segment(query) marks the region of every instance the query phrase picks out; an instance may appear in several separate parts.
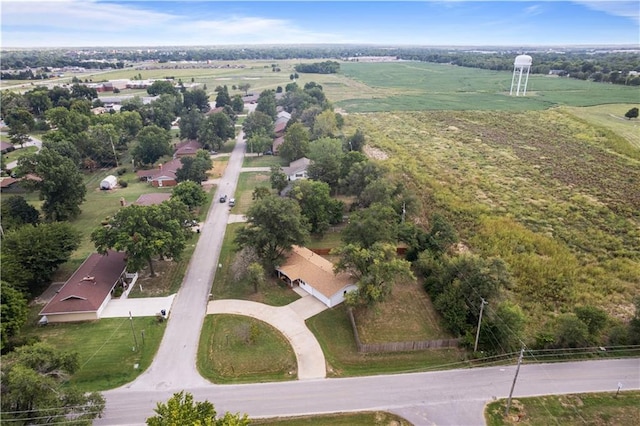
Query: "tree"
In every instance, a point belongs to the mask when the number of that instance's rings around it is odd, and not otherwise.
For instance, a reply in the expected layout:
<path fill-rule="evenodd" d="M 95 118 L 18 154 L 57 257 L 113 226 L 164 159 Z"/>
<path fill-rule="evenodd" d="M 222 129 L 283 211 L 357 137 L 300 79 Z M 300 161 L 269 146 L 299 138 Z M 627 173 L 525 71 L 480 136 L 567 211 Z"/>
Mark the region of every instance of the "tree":
<path fill-rule="evenodd" d="M 383 177 L 384 175 L 384 170 L 375 162 L 366 160 L 368 161 L 355 162 L 350 168 L 346 176 L 340 181 L 342 189 L 347 195 L 360 195 L 369 184 Z"/>
<path fill-rule="evenodd" d="M 249 114 L 246 119 L 243 123 L 243 130 L 245 134 L 245 138 L 249 139 L 255 134 L 264 134 L 270 136 L 270 138 L 273 133 L 273 120 L 267 115 L 259 111 L 255 111 Z"/>
<path fill-rule="evenodd" d="M 137 135 L 138 144 L 132 149 L 132 155 L 137 162 L 144 164 L 153 164 L 162 156 L 171 154 L 171 148 L 170 144 L 171 138 L 171 134 L 167 131 L 155 125 L 145 126 Z"/>
<path fill-rule="evenodd" d="M 166 403 L 158 403 L 154 411 L 156 415 L 147 419 L 145 423 L 149 426 L 174 426 L 183 425 L 216 426 L 247 426 L 251 423 L 246 414 L 241 416 L 238 413 L 232 414 L 227 411 L 223 417 L 218 418 L 214 405 L 208 401 L 198 402 L 194 402 L 192 394 L 182 391 L 175 394 Z"/>
<path fill-rule="evenodd" d="M 118 158 L 114 147 L 118 143 L 119 137 L 118 133 L 112 124 L 97 124 L 89 127 L 86 133 L 86 138 L 84 138 L 75 145 L 79 148 L 80 153 L 83 157 L 92 159 L 100 166 L 115 166 L 118 162 Z"/>
<path fill-rule="evenodd" d="M 39 181 L 27 180 L 40 191 L 40 199 L 44 200 L 41 207 L 46 220 L 61 221 L 77 217 L 81 211 L 79 206 L 84 201 L 86 190 L 81 173 L 71 159 L 67 158 L 52 150 L 43 148 L 40 152 L 20 158 L 18 165 L 18 172 L 20 176 L 30 173 L 40 177 Z"/>
<path fill-rule="evenodd" d="M 553 343 L 553 347 L 558 348 L 573 348 L 584 347 L 590 344 L 589 332 L 588 327 L 578 316 L 572 313 L 565 314 L 561 314 L 557 319 L 554 327 L 555 333 L 555 339 Z"/>
<path fill-rule="evenodd" d="M 9 340 L 18 335 L 21 328 L 27 320 L 28 314 L 28 310 L 27 301 L 22 292 L 15 289 L 5 281 L 1 281 L 2 290 L 0 293 L 0 350 L 4 351 L 9 345 Z"/>
<path fill-rule="evenodd" d="M 29 132 L 33 130 L 35 126 L 35 120 L 29 111 L 23 108 L 19 108 L 9 112 L 5 119 L 6 124 L 10 127 L 9 132 L 10 141 L 15 145 L 23 145 L 30 140 Z"/>
<path fill-rule="evenodd" d="M 30 224 L 34 225 L 38 223 L 39 219 L 39 212 L 22 197 L 14 195 L 4 200 L 1 205 L 1 214 L 0 218 L 2 222 L 2 228 L 4 232 L 14 229 L 26 224 Z"/>
<path fill-rule="evenodd" d="M 364 133 L 361 129 L 357 129 L 355 133 L 352 136 L 348 138 L 347 143 L 349 151 L 356 151 L 361 152 L 365 144 L 365 137 Z"/>
<path fill-rule="evenodd" d="M 127 268 L 132 271 L 140 271 L 146 263 L 149 267 L 150 275 L 155 276 L 152 260 L 153 256 L 169 257 L 175 260 L 179 259 L 186 245 L 186 241 L 191 235 L 191 231 L 182 225 L 191 218 L 187 206 L 177 200 L 168 200 L 159 205 L 145 206 L 132 205 L 121 209 L 110 219 L 108 225 L 95 229 L 91 235 L 91 240 L 95 245 L 97 251 L 103 255 L 109 249 L 127 252 Z"/>
<path fill-rule="evenodd" d="M 398 232 L 397 228 L 398 222 L 398 215 L 390 206 L 379 204 L 373 204 L 369 208 L 358 211 L 350 216 L 349 222 L 343 231 L 342 240 L 348 244 L 356 244 L 364 248 L 368 248 L 379 242 L 383 242 L 396 243 Z"/>
<path fill-rule="evenodd" d="M 275 93 L 273 90 L 264 90 L 259 96 L 256 108 L 256 112 L 261 112 L 269 116 L 273 120 L 277 119 L 277 107 Z"/>
<path fill-rule="evenodd" d="M 272 195 L 270 190 L 268 187 L 262 186 L 257 186 L 254 190 L 252 194 L 252 200 L 258 200 Z"/>
<path fill-rule="evenodd" d="M 252 85 L 248 83 L 245 83 L 238 85 L 238 89 L 244 91 L 246 96 L 248 95 L 248 91 L 251 86 Z"/>
<path fill-rule="evenodd" d="M 171 94 L 163 94 L 157 99 L 148 105 L 144 105 L 140 112 L 144 119 L 146 124 L 154 124 L 166 130 L 170 130 L 172 124 L 177 116 L 182 110 L 182 102 L 179 96 Z"/>
<path fill-rule="evenodd" d="M 186 113 L 182 115 L 179 123 L 180 135 L 180 139 L 196 139 L 201 126 L 205 118 L 203 113 L 199 109 L 194 107 L 189 109 Z"/>
<path fill-rule="evenodd" d="M 485 309 L 486 317 L 483 317 L 483 321 L 479 338 L 479 349 L 492 353 L 510 353 L 520 349 L 522 342 L 522 336 L 526 322 L 524 313 L 520 306 L 507 302 L 502 302 L 494 309 Z"/>
<path fill-rule="evenodd" d="M 173 82 L 166 80 L 157 80 L 152 83 L 147 89 L 147 93 L 152 96 L 157 96 L 163 94 L 178 95 L 178 90 L 174 86 Z"/>
<path fill-rule="evenodd" d="M 189 110 L 193 107 L 197 108 L 200 112 L 204 113 L 208 112 L 210 108 L 208 96 L 205 90 L 198 88 L 183 92 L 183 104 L 185 109 Z"/>
<path fill-rule="evenodd" d="M 105 404 L 104 398 L 97 392 L 85 393 L 66 383 L 66 378 L 80 367 L 78 354 L 56 350 L 53 346 L 45 343 L 36 343 L 32 345 L 18 347 L 13 353 L 3 356 L 2 371 L 3 382 L 1 404 L 3 416 L 3 423 L 12 421 L 18 424 L 47 424 L 64 422 L 73 419 L 73 424 L 86 425 L 92 424 L 92 420 L 100 416 L 104 410 Z"/>
<path fill-rule="evenodd" d="M 638 118 L 639 114 L 639 110 L 637 107 L 633 107 L 625 113 L 625 117 L 630 120 L 630 119 L 634 118 Z"/>
<path fill-rule="evenodd" d="M 265 266 L 273 267 L 280 260 L 284 253 L 290 250 L 293 245 L 303 245 L 309 236 L 309 225 L 301 213 L 300 208 L 296 202 L 290 199 L 275 197 L 266 197 L 255 202 L 247 212 L 247 225 L 238 231 L 235 241 L 239 248 L 252 247 Z"/>
<path fill-rule="evenodd" d="M 597 341 L 600 333 L 607 324 L 608 318 L 607 312 L 595 306 L 588 305 L 574 308 L 574 312 L 579 319 L 586 324 L 590 335 L 593 341 Z"/>
<path fill-rule="evenodd" d="M 280 155 L 286 160 L 290 162 L 306 156 L 308 155 L 310 148 L 310 139 L 309 132 L 302 123 L 294 123 L 287 128 L 284 135 L 284 141 L 279 150 Z"/>
<path fill-rule="evenodd" d="M 172 197 L 184 203 L 190 210 L 194 210 L 196 207 L 204 205 L 206 201 L 206 194 L 203 188 L 198 183 L 188 180 L 179 183 L 172 191 Z"/>
<path fill-rule="evenodd" d="M 322 138 L 310 144 L 308 156 L 312 161 L 308 168 L 308 174 L 311 179 L 318 180 L 326 183 L 333 189 L 337 189 L 339 179 L 342 173 L 342 165 L 344 154 L 341 141 L 337 139 L 326 138 Z"/>
<path fill-rule="evenodd" d="M 216 87 L 215 92 L 217 93 L 216 100 L 216 107 L 223 107 L 227 105 L 231 105 L 231 99 L 228 90 L 227 86 L 226 85 L 224 86 L 220 86 Z"/>
<path fill-rule="evenodd" d="M 241 114 L 244 110 L 244 103 L 242 97 L 239 95 L 234 95 L 232 99 L 231 100 L 231 106 L 234 112 L 238 113 L 236 114 Z"/>
<path fill-rule="evenodd" d="M 98 98 L 98 94 L 96 88 L 91 88 L 87 86 L 76 83 L 72 87 L 70 92 L 73 99 L 86 100 L 90 101 L 94 99 Z"/>
<path fill-rule="evenodd" d="M 281 167 L 277 165 L 273 165 L 275 166 L 271 166 L 270 180 L 272 189 L 274 189 L 279 193 L 283 191 L 287 187 L 288 183 L 288 177 L 283 171 Z"/>
<path fill-rule="evenodd" d="M 225 142 L 230 138 L 235 137 L 235 127 L 228 115 L 222 112 L 218 112 L 210 115 L 203 121 L 198 132 L 198 140 L 205 148 L 217 150 L 221 149 Z"/>
<path fill-rule="evenodd" d="M 195 157 L 185 156 L 180 159 L 182 165 L 176 172 L 176 179 L 178 182 L 191 181 L 199 184 L 208 179 L 207 175 L 207 171 L 211 169 L 212 163 L 209 154 L 203 150 L 199 150 Z"/>
<path fill-rule="evenodd" d="M 336 114 L 332 110 L 328 109 L 317 115 L 314 121 L 312 134 L 314 139 L 318 139 L 328 137 L 328 138 L 335 137 L 338 132 L 338 126 L 336 118 Z"/>
<path fill-rule="evenodd" d="M 293 187 L 288 196 L 299 203 L 301 209 L 301 213 L 306 217 L 311 226 L 310 232 L 318 234 L 322 234 L 328 229 L 330 225 L 338 223 L 342 220 L 342 216 L 344 205 L 341 201 L 333 200 L 330 196 L 330 187 L 324 182 L 308 180 L 299 180 L 294 182 Z"/>
<path fill-rule="evenodd" d="M 65 222 L 46 223 L 35 226 L 25 226 L 6 232 L 2 242 L 2 279 L 17 289 L 27 294 L 34 294 L 45 284 L 49 282 L 53 273 L 59 266 L 67 261 L 72 253 L 80 245 L 80 234 L 69 224 Z"/>
<path fill-rule="evenodd" d="M 254 288 L 254 292 L 257 293 L 260 286 L 264 284 L 265 280 L 265 272 L 263 266 L 257 262 L 252 262 L 247 269 L 247 278 L 250 284 L 252 284 Z"/>
<path fill-rule="evenodd" d="M 249 152 L 251 153 L 255 152 L 259 154 L 272 149 L 272 145 L 273 141 L 271 137 L 261 132 L 255 133 L 249 138 L 248 138 L 247 142 L 249 146 Z"/>
<path fill-rule="evenodd" d="M 397 257 L 395 245 L 383 243 L 377 243 L 368 248 L 364 248 L 355 244 L 347 244 L 331 252 L 341 258 L 335 266 L 336 272 L 347 271 L 357 280 L 358 290 L 350 295 L 347 299 L 348 303 L 352 305 L 370 306 L 383 301 L 391 292 L 393 285 L 398 282 L 415 279 L 411 269 L 410 263 Z"/>

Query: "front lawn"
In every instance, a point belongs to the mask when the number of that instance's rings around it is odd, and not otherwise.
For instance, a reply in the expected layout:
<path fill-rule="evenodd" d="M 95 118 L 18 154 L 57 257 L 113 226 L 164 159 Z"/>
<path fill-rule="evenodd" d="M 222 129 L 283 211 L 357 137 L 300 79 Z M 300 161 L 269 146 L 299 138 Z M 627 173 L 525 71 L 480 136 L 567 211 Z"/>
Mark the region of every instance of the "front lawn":
<path fill-rule="evenodd" d="M 197 364 L 198 370 L 202 376 L 216 383 L 249 383 L 273 381 L 293 380 L 297 378 L 297 371 L 295 354 L 286 338 L 277 330 L 268 324 L 249 317 L 233 315 L 210 315 L 205 318 L 198 349 Z"/>
<path fill-rule="evenodd" d="M 234 195 L 236 200 L 236 206 L 232 209 L 232 213 L 237 214 L 245 214 L 253 202 L 253 192 L 256 187 L 261 186 L 268 187 L 272 192 L 269 179 L 269 173 L 265 172 L 242 172 L 239 176 L 236 191 Z"/>
<path fill-rule="evenodd" d="M 386 426 L 410 426 L 411 424 L 404 419 L 391 413 L 377 411 L 375 412 L 341 413 L 321 415 L 293 417 L 274 418 L 268 419 L 251 419 L 251 425 L 305 426 Z"/>
<path fill-rule="evenodd" d="M 108 318 L 90 322 L 51 324 L 41 327 L 35 326 L 35 320 L 29 322 L 30 326 L 23 328 L 22 334 L 26 339 L 35 338 L 48 343 L 61 350 L 77 352 L 80 358 L 80 368 L 71 378 L 69 382 L 83 391 L 100 391 L 115 388 L 132 381 L 150 365 L 157 351 L 166 326 L 166 322 L 160 322 L 154 317 L 140 317 L 131 319 L 127 318 Z M 36 306 L 37 311 L 32 313 L 32 318 L 43 306 Z M 138 345 L 136 349 L 134 338 L 134 332 Z"/>
<path fill-rule="evenodd" d="M 279 156 L 269 155 L 261 155 L 257 156 L 248 154 L 250 155 L 245 155 L 243 163 L 243 167 L 270 167 L 275 165 L 284 166 L 289 165 L 283 158 Z"/>
<path fill-rule="evenodd" d="M 28 146 L 23 148 L 18 147 L 15 150 L 3 155 L 4 160 L 6 164 L 17 160 L 22 157 L 36 152 L 38 148 L 34 146 Z"/>

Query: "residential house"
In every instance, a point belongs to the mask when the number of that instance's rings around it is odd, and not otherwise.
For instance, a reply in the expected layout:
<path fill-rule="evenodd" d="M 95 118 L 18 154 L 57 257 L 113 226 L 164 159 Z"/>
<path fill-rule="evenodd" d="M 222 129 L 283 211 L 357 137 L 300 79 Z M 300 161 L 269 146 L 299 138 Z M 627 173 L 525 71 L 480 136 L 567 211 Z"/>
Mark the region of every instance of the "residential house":
<path fill-rule="evenodd" d="M 138 198 L 134 203 L 136 205 L 145 206 L 156 205 L 168 200 L 171 198 L 171 193 L 150 193 L 146 194 L 141 194 Z"/>
<path fill-rule="evenodd" d="M 284 263 L 276 269 L 279 278 L 284 280 L 291 287 L 297 285 L 329 307 L 333 307 L 343 302 L 347 293 L 358 289 L 349 273 L 334 273 L 334 265 L 328 260 L 304 247 L 293 246 L 292 250 Z"/>
<path fill-rule="evenodd" d="M 177 185 L 176 172 L 182 165 L 180 159 L 176 158 L 164 164 L 160 164 L 156 169 L 140 170 L 136 172 L 136 174 L 140 180 L 150 182 L 153 186 L 158 187 L 174 186 Z"/>
<path fill-rule="evenodd" d="M 100 319 L 102 312 L 110 300 L 117 285 L 125 287 L 133 286 L 137 279 L 137 274 L 126 274 L 126 257 L 124 252 L 109 251 L 105 256 L 95 253 L 91 254 L 74 273 L 71 277 L 39 313 L 43 317 L 41 321 L 45 323 L 74 322 Z"/>
<path fill-rule="evenodd" d="M 312 161 L 305 157 L 303 157 L 290 163 L 288 167 L 284 167 L 283 171 L 287 176 L 289 181 L 293 181 L 301 179 L 305 179 L 308 177 L 307 172 L 308 167 Z"/>
<path fill-rule="evenodd" d="M 175 158 L 180 158 L 186 156 L 195 156 L 198 150 L 202 148 L 202 144 L 196 140 L 188 140 L 177 145 L 176 149 L 173 156 L 175 160 Z"/>
<path fill-rule="evenodd" d="M 0 152 L 1 154 L 5 154 L 9 152 L 11 152 L 15 150 L 15 146 L 13 144 L 2 141 L 0 143 Z"/>

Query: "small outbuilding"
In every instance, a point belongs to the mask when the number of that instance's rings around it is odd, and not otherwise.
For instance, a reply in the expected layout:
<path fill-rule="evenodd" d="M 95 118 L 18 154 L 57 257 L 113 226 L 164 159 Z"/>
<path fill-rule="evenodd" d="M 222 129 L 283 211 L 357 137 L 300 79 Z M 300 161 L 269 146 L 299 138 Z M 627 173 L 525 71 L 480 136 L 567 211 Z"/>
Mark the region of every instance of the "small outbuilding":
<path fill-rule="evenodd" d="M 100 189 L 103 190 L 109 190 L 114 189 L 117 185 L 117 179 L 114 175 L 110 175 L 101 181 L 100 185 Z"/>

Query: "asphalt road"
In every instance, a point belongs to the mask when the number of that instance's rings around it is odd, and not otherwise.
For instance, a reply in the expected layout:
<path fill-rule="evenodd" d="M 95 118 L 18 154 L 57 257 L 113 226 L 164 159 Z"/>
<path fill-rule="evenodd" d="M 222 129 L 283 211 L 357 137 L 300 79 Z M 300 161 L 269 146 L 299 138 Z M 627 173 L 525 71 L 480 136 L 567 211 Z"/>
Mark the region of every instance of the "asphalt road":
<path fill-rule="evenodd" d="M 178 386 L 175 390 L 188 390 L 198 400 L 206 399 L 214 403 L 218 412 L 228 411 L 246 413 L 251 417 L 267 417 L 343 411 L 384 410 L 400 414 L 416 425 L 473 425 L 484 424 L 482 411 L 485 404 L 495 398 L 507 397 L 514 376 L 515 366 L 509 366 L 408 374 L 242 385 Z M 623 359 L 549 364 L 526 364 L 521 367 L 514 393 L 514 397 L 581 392 L 615 391 L 619 382 L 624 389 L 640 389 L 640 359 Z M 157 401 L 166 401 L 172 394 L 171 390 L 118 390 L 104 392 L 107 402 L 105 417 L 96 421 L 95 425 L 139 425 L 152 414 Z"/>

